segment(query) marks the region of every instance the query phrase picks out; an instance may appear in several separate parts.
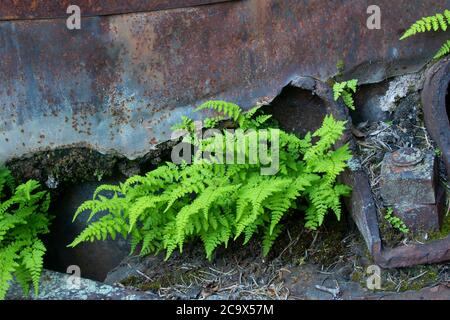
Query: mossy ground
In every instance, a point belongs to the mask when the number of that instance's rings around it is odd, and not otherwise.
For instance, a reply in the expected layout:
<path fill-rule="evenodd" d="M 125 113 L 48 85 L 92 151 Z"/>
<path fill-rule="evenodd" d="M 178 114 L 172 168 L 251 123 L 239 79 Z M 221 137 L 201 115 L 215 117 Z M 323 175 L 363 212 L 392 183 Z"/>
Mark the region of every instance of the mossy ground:
<path fill-rule="evenodd" d="M 270 253 L 266 258 L 261 255 L 261 237 L 254 237 L 247 246 L 242 246 L 242 238 L 230 244 L 228 248 L 219 248 L 211 262 L 207 260 L 201 243 L 197 242 L 189 243 L 181 254 L 177 252 L 167 261 L 163 261 L 163 255 L 141 258 L 137 265 L 133 262 L 124 264 L 132 265 L 131 270 L 141 270 L 137 273 L 133 272 L 120 281 L 122 285 L 135 289 L 160 293 L 166 297 L 175 294 L 172 288 L 177 288 L 182 291 L 191 291 L 195 287 L 221 288 L 240 287 L 242 294 L 255 298 L 255 296 L 269 298 L 274 289 L 268 287 L 283 288 L 279 276 L 280 270 L 301 270 L 304 266 L 313 265 L 318 269 L 331 269 L 335 266 L 346 264 L 353 264 L 349 259 L 351 255 L 349 243 L 359 238 L 354 229 L 348 225 L 345 219 L 339 222 L 330 215 L 329 219 L 319 231 L 313 231 L 305 229 L 301 212 L 293 212 L 291 216 L 283 221 L 286 227 L 285 231 L 276 242 Z"/>

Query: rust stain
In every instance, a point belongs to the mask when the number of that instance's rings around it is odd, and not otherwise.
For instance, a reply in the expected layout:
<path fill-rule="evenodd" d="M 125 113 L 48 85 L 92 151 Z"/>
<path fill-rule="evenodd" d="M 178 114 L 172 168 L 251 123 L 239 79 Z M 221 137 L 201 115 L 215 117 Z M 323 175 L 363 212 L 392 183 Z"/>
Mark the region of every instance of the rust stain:
<path fill-rule="evenodd" d="M 145 12 L 198 6 L 236 0 L 142 0 L 64 0 L 52 1 L 42 0 L 2 0 L 0 3 L 0 20 L 17 20 L 58 18 L 67 17 L 66 11 L 69 5 L 79 5 L 83 17 L 119 14 L 138 12 Z"/>

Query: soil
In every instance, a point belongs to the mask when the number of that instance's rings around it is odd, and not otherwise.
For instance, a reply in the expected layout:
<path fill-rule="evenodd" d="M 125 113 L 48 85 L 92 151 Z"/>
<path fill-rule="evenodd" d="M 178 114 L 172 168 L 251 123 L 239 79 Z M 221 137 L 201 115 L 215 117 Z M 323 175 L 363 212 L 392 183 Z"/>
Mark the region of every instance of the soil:
<path fill-rule="evenodd" d="M 83 146 L 70 146 L 49 151 L 43 151 L 24 156 L 20 158 L 12 159 L 5 164 L 11 171 L 17 181 L 25 181 L 30 179 L 34 179 L 39 181 L 46 185 L 49 189 L 56 190 L 62 190 L 80 182 L 91 181 L 99 181 L 105 178 L 113 176 L 122 175 L 128 177 L 132 175 L 144 173 L 154 168 L 162 162 L 170 159 L 170 150 L 175 141 L 169 141 L 159 145 L 157 149 L 151 151 L 146 155 L 140 158 L 134 160 L 130 160 L 122 156 L 115 154 L 104 154 Z"/>
<path fill-rule="evenodd" d="M 164 254 L 142 258 L 134 257 L 125 259 L 118 268 L 110 272 L 106 280 L 108 284 L 120 283 L 128 288 L 155 292 L 162 298 L 177 299 L 177 298 L 190 299 L 207 298 L 211 296 L 215 298 L 234 299 L 263 299 L 285 298 L 289 296 L 289 290 L 283 286 L 282 271 L 307 264 L 313 264 L 325 269 L 338 264 L 345 260 L 348 253 L 348 246 L 357 238 L 357 234 L 347 232 L 347 223 L 330 222 L 317 232 L 308 231 L 303 227 L 304 223 L 297 213 L 285 222 L 288 227 L 275 244 L 267 258 L 262 257 L 260 239 L 254 239 L 247 245 L 243 247 L 239 241 L 230 244 L 228 248 L 220 248 L 216 251 L 214 259 L 210 263 L 205 257 L 203 246 L 199 243 L 191 243 L 183 250 L 183 254 L 175 253 L 168 261 L 164 261 Z"/>
<path fill-rule="evenodd" d="M 438 265 L 396 270 L 381 270 L 381 288 L 378 293 L 366 289 L 367 269 L 372 263 L 362 239 L 351 222 L 344 221 L 340 222 L 329 220 L 320 231 L 308 231 L 303 226 L 303 221 L 295 214 L 285 222 L 287 229 L 279 238 L 269 256 L 265 258 L 261 256 L 259 239 L 252 240 L 248 246 L 241 246 L 239 242 L 231 244 L 228 249 L 220 248 L 211 262 L 206 260 L 202 246 L 198 243 L 193 243 L 184 250 L 182 256 L 178 253 L 165 262 L 163 254 L 141 258 L 136 256 L 127 258 L 116 268 L 110 272 L 105 282 L 125 287 L 127 289 L 147 292 L 155 294 L 162 299 L 200 299 L 212 300 L 235 299 L 345 299 L 366 298 L 382 292 L 400 292 L 419 289 L 449 283 L 449 268 L 445 265 Z M 338 288 L 334 293 L 329 293 Z"/>

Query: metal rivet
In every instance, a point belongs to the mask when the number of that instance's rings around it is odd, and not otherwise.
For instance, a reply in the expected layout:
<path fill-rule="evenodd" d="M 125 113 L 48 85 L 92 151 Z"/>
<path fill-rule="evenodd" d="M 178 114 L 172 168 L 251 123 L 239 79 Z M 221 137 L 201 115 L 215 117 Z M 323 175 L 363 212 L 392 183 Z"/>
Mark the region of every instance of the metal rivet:
<path fill-rule="evenodd" d="M 392 153 L 391 158 L 394 165 L 401 167 L 406 167 L 413 166 L 419 163 L 423 160 L 423 154 L 419 149 L 413 148 L 402 148 Z"/>

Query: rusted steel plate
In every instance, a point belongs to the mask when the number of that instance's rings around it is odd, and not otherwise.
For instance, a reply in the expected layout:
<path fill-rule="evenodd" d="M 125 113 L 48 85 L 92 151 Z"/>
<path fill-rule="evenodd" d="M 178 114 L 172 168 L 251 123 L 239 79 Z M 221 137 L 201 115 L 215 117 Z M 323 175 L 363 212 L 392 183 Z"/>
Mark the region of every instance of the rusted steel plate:
<path fill-rule="evenodd" d="M 368 1 L 291 0 L 251 0 L 227 2 L 216 5 L 121 15 L 83 18 L 81 30 L 67 30 L 64 19 L 11 21 L 0 21 L 0 161 L 38 150 L 81 144 L 105 153 L 118 152 L 132 159 L 141 156 L 161 142 L 169 139 L 171 126 L 183 115 L 189 115 L 195 105 L 207 99 L 215 98 L 237 102 L 247 109 L 263 97 L 269 100 L 277 95 L 283 87 L 300 76 L 308 76 L 325 81 L 337 73 L 336 63 L 342 59 L 346 67 L 345 74 L 349 77 L 358 77 L 361 83 L 377 82 L 391 76 L 419 69 L 429 60 L 445 39 L 445 33 L 429 37 L 419 37 L 411 41 L 397 41 L 403 30 L 419 17 L 450 7 L 450 0 L 425 1 L 420 0 L 378 1 L 382 14 L 382 30 L 370 30 L 366 28 Z"/>
<path fill-rule="evenodd" d="M 362 299 L 367 300 L 433 300 L 446 301 L 450 300 L 450 284 L 442 284 L 429 288 L 425 288 L 421 290 L 417 291 L 409 291 L 397 293 L 398 292 L 383 292 L 372 294 L 368 296 L 363 297 Z"/>
<path fill-rule="evenodd" d="M 448 95 L 448 91 L 450 87 L 450 58 L 445 58 L 427 70 L 424 87 L 422 93 L 422 101 L 424 112 L 424 117 L 427 129 L 435 142 L 437 143 L 442 153 L 442 157 L 446 167 L 448 177 L 450 178 L 450 113 L 450 106 L 446 104 L 450 103 Z"/>
<path fill-rule="evenodd" d="M 382 242 L 378 225 L 377 209 L 373 200 L 372 193 L 367 174 L 360 169 L 356 168 L 353 171 L 349 169 L 345 171 L 341 178 L 344 183 L 352 187 L 352 193 L 350 197 L 345 199 L 346 206 L 365 241 L 368 249 L 372 256 L 379 256 L 382 249 Z"/>
<path fill-rule="evenodd" d="M 450 261 L 450 234 L 446 239 L 432 241 L 426 244 L 408 245 L 399 246 L 394 248 L 384 247 L 381 240 L 375 204 L 372 197 L 367 175 L 359 170 L 352 171 L 348 170 L 343 174 L 342 180 L 347 184 L 352 186 L 353 191 L 350 199 L 345 202 L 358 228 L 361 233 L 376 264 L 383 268 L 395 268 L 408 267 L 421 264 L 429 264 Z"/>
<path fill-rule="evenodd" d="M 395 268 L 408 267 L 421 264 L 429 264 L 447 261 L 450 261 L 450 236 L 442 240 L 438 240 L 425 244 L 403 246 L 395 248 L 383 250 L 380 255 L 374 257 L 377 264 L 384 268 Z"/>
<path fill-rule="evenodd" d="M 89 0 L 3 0 L 0 3 L 0 20 L 13 20 L 36 19 L 58 18 L 67 17 L 67 8 L 71 5 L 75 5 L 80 6 L 81 16 L 93 16 L 119 14 L 154 11 L 179 8 L 183 8 L 236 0 L 124 0 L 97 0 L 95 1 Z"/>

